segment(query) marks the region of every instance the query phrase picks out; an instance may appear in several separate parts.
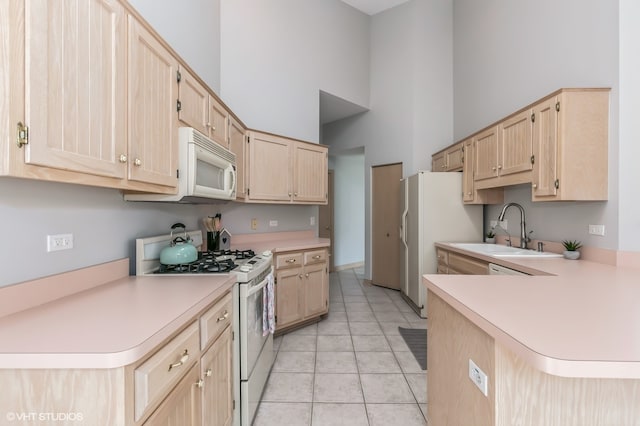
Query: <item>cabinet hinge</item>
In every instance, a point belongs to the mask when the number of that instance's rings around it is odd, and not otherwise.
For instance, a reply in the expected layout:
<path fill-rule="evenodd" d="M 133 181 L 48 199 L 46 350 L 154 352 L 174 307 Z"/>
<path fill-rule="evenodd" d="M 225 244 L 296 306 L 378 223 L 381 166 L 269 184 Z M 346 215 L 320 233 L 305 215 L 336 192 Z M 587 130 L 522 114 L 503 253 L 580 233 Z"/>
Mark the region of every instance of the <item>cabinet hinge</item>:
<path fill-rule="evenodd" d="M 251 195 L 250 194 L 250 188 L 247 188 L 247 196 Z"/>
<path fill-rule="evenodd" d="M 179 70 L 177 70 L 176 73 L 176 78 L 178 83 L 182 82 L 181 81 L 181 74 Z"/>
<path fill-rule="evenodd" d="M 234 398 L 232 405 L 232 409 L 235 410 L 236 404 L 236 402 Z"/>
<path fill-rule="evenodd" d="M 18 122 L 17 125 L 17 140 L 16 140 L 18 147 L 22 147 L 24 145 L 29 143 L 29 127 L 25 125 L 22 122 Z"/>
<path fill-rule="evenodd" d="M 557 178 L 554 182 L 554 186 L 557 190 L 559 187 L 559 181 Z"/>
<path fill-rule="evenodd" d="M 278 318 L 276 314 L 275 316 L 275 321 L 276 325 L 278 321 Z"/>
<path fill-rule="evenodd" d="M 557 102 L 555 106 L 556 111 L 559 112 L 560 110 L 560 102 Z"/>
<path fill-rule="evenodd" d="M 535 122 L 535 113 L 532 113 L 531 116 L 531 122 Z"/>
<path fill-rule="evenodd" d="M 181 101 L 178 99 L 176 102 L 176 107 L 178 112 L 180 112 L 182 108 L 181 105 Z"/>
<path fill-rule="evenodd" d="M 250 136 L 247 135 L 246 139 L 247 137 L 247 143 L 250 143 Z"/>
<path fill-rule="evenodd" d="M 176 178 L 179 179 L 180 177 L 179 173 L 179 169 L 177 169 L 176 172 Z"/>
<path fill-rule="evenodd" d="M 235 333 L 236 332 L 232 331 L 232 341 L 235 340 Z M 234 402 L 235 404 L 235 401 Z"/>
<path fill-rule="evenodd" d="M 530 159 L 532 165 L 535 164 L 535 155 L 532 155 Z"/>

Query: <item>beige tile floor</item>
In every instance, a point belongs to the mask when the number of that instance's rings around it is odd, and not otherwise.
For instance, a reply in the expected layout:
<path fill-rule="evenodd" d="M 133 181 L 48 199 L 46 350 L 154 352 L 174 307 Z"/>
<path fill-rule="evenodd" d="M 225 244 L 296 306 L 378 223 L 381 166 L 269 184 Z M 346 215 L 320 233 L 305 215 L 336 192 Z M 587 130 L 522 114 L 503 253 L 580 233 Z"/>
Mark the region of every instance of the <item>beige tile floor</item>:
<path fill-rule="evenodd" d="M 353 269 L 330 274 L 330 312 L 327 319 L 274 339 L 274 350 L 278 353 L 254 421 L 255 426 L 334 425 L 365 425 L 402 426 L 425 425 L 427 394 L 426 371 L 422 370 L 399 334 L 398 327 L 426 328 L 426 321 L 415 314 L 397 292 L 362 283 L 363 269 Z"/>

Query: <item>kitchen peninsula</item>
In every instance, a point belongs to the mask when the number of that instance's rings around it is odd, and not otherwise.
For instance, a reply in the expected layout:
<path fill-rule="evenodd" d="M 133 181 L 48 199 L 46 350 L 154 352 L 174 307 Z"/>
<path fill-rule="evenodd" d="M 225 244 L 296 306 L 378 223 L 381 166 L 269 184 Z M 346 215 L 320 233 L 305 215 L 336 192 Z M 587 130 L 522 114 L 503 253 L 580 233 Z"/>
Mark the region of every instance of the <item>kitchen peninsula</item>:
<path fill-rule="evenodd" d="M 428 290 L 428 349 L 429 417 L 432 424 L 512 425 L 636 425 L 640 418 L 640 312 L 637 302 L 640 298 L 639 269 L 623 268 L 583 260 L 573 261 L 562 259 L 499 259 L 478 255 L 482 259 L 538 276 L 426 275 L 422 279 Z M 487 375 L 488 389 L 487 396 L 469 379 L 470 359 Z M 439 247 L 466 255 L 477 255 L 451 245 L 438 243 Z"/>

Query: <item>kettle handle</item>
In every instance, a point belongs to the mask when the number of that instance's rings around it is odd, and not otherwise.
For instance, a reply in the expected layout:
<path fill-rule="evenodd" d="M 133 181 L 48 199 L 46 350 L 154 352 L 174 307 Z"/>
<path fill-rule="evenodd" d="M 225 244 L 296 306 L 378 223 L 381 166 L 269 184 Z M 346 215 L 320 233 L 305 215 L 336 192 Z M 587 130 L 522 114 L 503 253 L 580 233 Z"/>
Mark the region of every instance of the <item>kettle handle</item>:
<path fill-rule="evenodd" d="M 182 223 L 174 223 L 171 227 L 171 237 L 170 235 L 172 245 L 178 242 L 188 242 L 191 240 L 187 233 L 185 225 Z M 182 228 L 184 233 L 183 237 L 177 237 L 174 241 L 173 234 L 174 230 L 178 228 Z"/>

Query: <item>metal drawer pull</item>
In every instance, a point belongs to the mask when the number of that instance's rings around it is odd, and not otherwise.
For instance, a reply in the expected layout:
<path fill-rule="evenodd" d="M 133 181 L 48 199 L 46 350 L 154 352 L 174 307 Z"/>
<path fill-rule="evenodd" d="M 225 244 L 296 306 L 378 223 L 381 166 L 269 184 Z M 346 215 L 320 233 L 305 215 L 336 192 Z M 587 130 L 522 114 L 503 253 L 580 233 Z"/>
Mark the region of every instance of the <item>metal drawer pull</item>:
<path fill-rule="evenodd" d="M 312 259 L 316 259 L 316 260 L 321 258 L 321 255 L 316 255 L 312 257 L 314 258 Z"/>
<path fill-rule="evenodd" d="M 198 388 L 203 388 L 204 384 L 204 380 L 203 379 L 199 379 L 195 384 Z"/>
<path fill-rule="evenodd" d="M 288 259 L 287 258 L 286 263 L 295 263 L 296 261 L 296 259 L 294 258 L 290 259 Z"/>
<path fill-rule="evenodd" d="M 212 369 L 207 369 L 205 373 L 206 378 L 207 377 L 211 377 L 212 375 Z"/>
<path fill-rule="evenodd" d="M 188 350 L 186 348 L 180 359 L 181 360 L 176 363 L 170 364 L 168 371 L 170 371 L 174 368 L 180 367 L 181 366 L 187 362 L 189 358 Z"/>
<path fill-rule="evenodd" d="M 218 322 L 225 320 L 229 317 L 229 313 L 226 309 L 222 317 L 218 317 L 217 319 L 217 323 Z"/>

